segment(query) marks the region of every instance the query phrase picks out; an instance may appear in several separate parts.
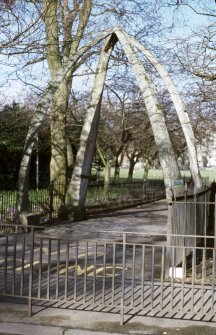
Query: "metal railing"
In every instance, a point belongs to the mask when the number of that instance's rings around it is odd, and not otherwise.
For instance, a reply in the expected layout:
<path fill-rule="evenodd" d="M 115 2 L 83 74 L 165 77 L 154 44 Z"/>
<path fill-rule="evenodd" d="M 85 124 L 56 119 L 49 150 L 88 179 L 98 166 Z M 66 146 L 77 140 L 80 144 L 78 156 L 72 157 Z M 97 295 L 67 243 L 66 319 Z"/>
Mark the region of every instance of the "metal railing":
<path fill-rule="evenodd" d="M 142 180 L 138 181 L 129 182 L 126 180 L 119 182 L 111 182 L 110 185 L 108 194 L 104 198 L 103 193 L 103 183 L 98 183 L 90 184 L 89 186 L 86 203 L 86 207 L 89 209 L 100 207 L 107 207 L 111 208 L 122 204 L 124 205 L 131 204 L 138 202 L 151 200 L 158 199 L 165 197 L 165 191 L 164 182 L 160 180 L 150 180 L 143 182 Z"/>
<path fill-rule="evenodd" d="M 170 203 L 169 210 L 169 217 L 170 223 L 169 232 L 176 235 L 175 244 L 179 246 L 198 246 L 194 242 L 199 242 L 189 236 L 193 236 L 200 235 L 205 236 L 210 232 L 216 232 L 216 197 L 213 193 L 211 188 L 206 188 L 201 192 L 195 195 L 187 195 L 185 192 L 185 196 L 176 198 Z M 181 252 L 177 258 L 176 256 L 176 261 L 178 264 L 178 258 L 181 259 Z M 183 239 L 178 237 L 182 235 L 186 237 Z M 204 246 L 206 246 L 206 241 L 204 238 Z"/>
<path fill-rule="evenodd" d="M 82 306 L 100 307 L 120 313 L 122 325 L 124 321 L 124 317 L 127 313 L 147 315 L 152 315 L 180 318 L 196 315 L 207 321 L 216 321 L 216 289 L 215 285 L 216 263 L 215 246 L 216 238 L 211 236 L 189 236 L 196 241 L 190 246 L 175 245 L 176 235 L 142 234 L 130 232 L 98 231 L 94 233 L 87 239 L 83 238 L 77 241 L 71 229 L 58 230 L 29 227 L 27 232 L 20 232 L 16 234 L 1 234 L 0 239 L 0 251 L 1 255 L 0 268 L 0 295 L 27 298 L 29 307 L 29 314 L 31 316 L 33 303 L 58 302 L 73 309 Z M 176 265 L 175 258 L 178 253 L 180 248 L 182 257 L 180 264 Z M 197 246 L 197 241 L 205 240 L 208 246 Z M 178 238 L 186 239 L 186 235 L 182 235 Z"/>
<path fill-rule="evenodd" d="M 139 201 L 153 200 L 156 198 L 162 198 L 164 195 L 164 184 L 160 181 L 151 181 L 153 180 L 143 183 L 142 181 L 138 182 L 111 183 L 109 192 L 105 199 L 103 196 L 103 187 L 101 183 L 91 183 L 89 186 L 86 203 L 86 207 L 89 209 L 93 209 L 99 207 L 113 207 L 135 203 Z M 29 212 L 41 214 L 44 221 L 57 218 L 60 205 L 58 195 L 60 193 L 64 193 L 62 189 L 63 185 L 61 184 L 51 184 L 47 181 L 41 182 L 38 188 L 34 185 L 30 186 L 29 191 Z M 17 212 L 16 206 L 18 193 L 17 190 L 17 184 L 13 182 L 8 183 L 2 183 L 0 186 L 0 223 L 7 223 L 9 224 L 13 222 Z M 65 201 L 67 205 L 67 195 Z"/>

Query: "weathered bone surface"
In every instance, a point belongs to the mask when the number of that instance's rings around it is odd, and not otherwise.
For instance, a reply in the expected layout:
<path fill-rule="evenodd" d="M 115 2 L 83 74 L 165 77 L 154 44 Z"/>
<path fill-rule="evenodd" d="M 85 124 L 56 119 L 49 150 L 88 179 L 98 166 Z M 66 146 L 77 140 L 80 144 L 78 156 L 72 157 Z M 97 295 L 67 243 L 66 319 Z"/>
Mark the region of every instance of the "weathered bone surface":
<path fill-rule="evenodd" d="M 146 58 L 148 58 L 159 74 L 163 81 L 166 87 L 169 92 L 176 110 L 185 138 L 187 145 L 190 164 L 190 168 L 196 189 L 198 190 L 202 187 L 202 182 L 199 170 L 195 143 L 195 139 L 193 131 L 189 117 L 184 103 L 181 98 L 180 94 L 168 72 L 154 55 L 140 43 L 134 38 L 130 36 L 124 31 L 124 35 L 127 36 L 128 41 L 135 47 L 141 51 Z"/>
<path fill-rule="evenodd" d="M 107 40 L 101 52 L 91 96 L 91 101 L 87 111 L 81 136 L 80 144 L 75 163 L 73 174 L 68 188 L 68 192 L 71 204 L 80 211 L 84 209 L 86 195 L 93 157 L 99 118 L 100 114 L 100 107 L 109 58 L 113 48 L 117 41 L 120 41 L 126 55 L 130 62 L 139 85 L 143 96 L 158 150 L 166 187 L 167 201 L 171 196 L 170 186 L 172 182 L 180 178 L 180 173 L 176 161 L 174 153 L 165 122 L 164 116 L 161 110 L 153 89 L 152 84 L 143 65 L 134 49 L 134 47 L 140 50 L 149 60 L 153 65 L 163 80 L 170 94 L 176 109 L 186 140 L 189 154 L 191 171 L 197 191 L 202 185 L 198 167 L 196 150 L 194 140 L 194 136 L 190 121 L 183 102 L 176 87 L 168 73 L 155 56 L 137 41 L 119 28 L 108 31 L 91 42 L 92 46 L 107 37 Z M 71 66 L 77 61 L 84 50 L 80 50 L 79 52 L 69 64 L 67 68 L 64 68 L 48 86 L 37 107 L 27 135 L 24 151 L 23 158 L 21 162 L 19 177 L 19 191 L 18 210 L 21 212 L 28 209 L 28 177 L 30 161 L 38 130 L 41 125 L 44 118 L 48 113 L 53 97 L 65 75 Z"/>
<path fill-rule="evenodd" d="M 89 106 L 87 110 L 85 119 L 81 135 L 79 149 L 76 157 L 75 164 L 72 177 L 69 185 L 68 192 L 69 198 L 72 205 L 76 209 L 76 213 L 77 217 L 83 213 L 89 178 L 91 173 L 91 167 L 95 148 L 96 138 L 100 113 L 100 108 L 103 90 L 106 77 L 107 69 L 110 56 L 111 53 L 116 41 L 111 35 L 104 47 L 102 48 L 98 65 L 94 82 Z"/>
<path fill-rule="evenodd" d="M 27 211 L 29 207 L 28 192 L 29 172 L 30 162 L 34 146 L 36 142 L 38 132 L 40 128 L 45 117 L 49 114 L 49 110 L 54 96 L 59 86 L 63 80 L 68 71 L 79 59 L 82 54 L 92 46 L 92 47 L 111 35 L 113 30 L 107 30 L 85 46 L 79 50 L 75 56 L 68 63 L 67 67 L 64 67 L 57 75 L 48 85 L 41 98 L 37 106 L 28 131 L 26 139 L 22 158 L 20 167 L 18 180 L 19 190 L 17 206 L 18 212 Z"/>
<path fill-rule="evenodd" d="M 164 116 L 159 103 L 155 95 L 151 82 L 145 69 L 142 63 L 135 52 L 130 43 L 125 36 L 121 30 L 117 30 L 116 33 L 123 48 L 130 62 L 142 93 L 145 104 L 155 140 L 158 150 L 159 158 L 163 172 L 166 189 L 167 200 L 172 196 L 170 189 L 173 181 L 174 181 L 180 178 L 180 174 L 175 157 L 172 145 L 166 125 Z"/>

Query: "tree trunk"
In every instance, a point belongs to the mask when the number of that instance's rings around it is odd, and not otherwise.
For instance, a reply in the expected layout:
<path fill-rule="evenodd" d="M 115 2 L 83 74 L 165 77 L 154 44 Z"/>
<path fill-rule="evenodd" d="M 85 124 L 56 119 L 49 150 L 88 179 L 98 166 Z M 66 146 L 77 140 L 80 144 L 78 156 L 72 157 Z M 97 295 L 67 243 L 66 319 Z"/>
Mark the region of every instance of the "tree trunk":
<path fill-rule="evenodd" d="M 111 166 L 110 162 L 107 161 L 104 169 L 104 183 L 103 196 L 105 200 L 108 200 L 109 190 L 110 184 L 110 180 Z"/>
<path fill-rule="evenodd" d="M 48 86 L 41 98 L 37 106 L 33 117 L 27 134 L 23 152 L 22 160 L 21 161 L 18 179 L 18 196 L 17 207 L 18 213 L 29 210 L 28 190 L 30 162 L 32 154 L 33 148 L 37 140 L 38 132 L 39 129 L 45 116 L 47 116 L 49 110 L 53 95 L 59 86 L 54 84 L 56 83 L 51 82 Z"/>
<path fill-rule="evenodd" d="M 73 58 L 68 61 L 66 65 L 61 68 L 51 82 L 47 86 L 44 93 L 36 107 L 34 116 L 32 120 L 27 134 L 24 148 L 23 155 L 20 166 L 18 181 L 18 186 L 19 188 L 17 206 L 18 212 L 27 211 L 29 210 L 28 192 L 29 170 L 29 166 L 33 148 L 35 144 L 37 137 L 38 131 L 43 121 L 44 117 L 48 115 L 53 97 L 62 81 L 64 79 L 71 67 L 73 67 L 79 59 L 90 47 L 95 45 L 100 42 L 104 39 L 111 34 L 111 30 L 108 30 L 98 36 L 95 40 L 91 41 L 74 55 Z"/>
<path fill-rule="evenodd" d="M 67 178 L 66 171 L 67 173 L 67 140 L 65 128 L 66 128 L 66 113 L 68 106 L 68 102 L 69 94 L 68 89 L 71 84 L 64 80 L 60 85 L 58 90 L 55 95 L 54 100 L 52 107 L 51 120 L 51 150 L 50 173 L 50 182 L 54 184 L 55 191 L 56 205 L 60 206 L 64 205 L 65 201 L 65 197 Z"/>
<path fill-rule="evenodd" d="M 139 85 L 143 96 L 149 118 L 158 150 L 159 157 L 161 165 L 163 172 L 166 190 L 167 202 L 171 201 L 172 197 L 171 186 L 174 181 L 180 178 L 180 174 L 175 157 L 173 149 L 167 129 L 163 113 L 158 102 L 156 98 L 150 81 L 143 65 L 138 58 L 135 52 L 131 46 L 128 42 L 124 35 L 120 30 L 116 30 L 117 37 L 118 37 L 126 54 L 126 55 L 130 62 Z"/>
<path fill-rule="evenodd" d="M 129 160 L 130 163 L 128 172 L 128 176 L 127 180 L 130 181 L 134 180 L 133 179 L 133 175 L 135 163 L 133 159 L 133 158 Z"/>
<path fill-rule="evenodd" d="M 194 135 L 190 120 L 184 104 L 176 87 L 174 83 L 169 74 L 154 55 L 137 41 L 124 32 L 127 37 L 129 42 L 142 52 L 144 56 L 146 56 L 153 65 L 158 72 L 162 79 L 169 92 L 174 104 L 181 125 L 184 133 L 187 145 L 189 158 L 190 162 L 190 168 L 191 172 L 195 185 L 197 191 L 202 187 L 202 181 L 199 169 L 196 148 Z"/>
<path fill-rule="evenodd" d="M 91 168 L 95 147 L 97 131 L 100 113 L 100 108 L 102 96 L 105 80 L 108 64 L 111 52 L 116 42 L 116 39 L 112 34 L 108 41 L 103 48 L 101 52 L 99 61 L 94 82 L 92 91 L 90 104 L 87 110 L 85 119 L 81 135 L 79 149 L 76 158 L 73 173 L 68 189 L 68 194 L 69 198 L 74 210 L 75 219 L 80 219 L 85 213 L 85 202 L 89 178 L 90 178 Z"/>
<path fill-rule="evenodd" d="M 115 168 L 114 175 L 114 179 L 115 183 L 117 181 L 119 181 L 120 177 L 120 164 L 118 160 L 118 156 L 115 161 Z"/>
<path fill-rule="evenodd" d="M 143 180 L 143 181 L 147 181 L 148 177 L 149 169 L 149 165 L 147 162 L 144 167 Z"/>
<path fill-rule="evenodd" d="M 73 169 L 74 165 L 74 156 L 73 152 L 72 147 L 68 139 L 67 140 L 67 184 L 69 183 L 72 176 Z"/>

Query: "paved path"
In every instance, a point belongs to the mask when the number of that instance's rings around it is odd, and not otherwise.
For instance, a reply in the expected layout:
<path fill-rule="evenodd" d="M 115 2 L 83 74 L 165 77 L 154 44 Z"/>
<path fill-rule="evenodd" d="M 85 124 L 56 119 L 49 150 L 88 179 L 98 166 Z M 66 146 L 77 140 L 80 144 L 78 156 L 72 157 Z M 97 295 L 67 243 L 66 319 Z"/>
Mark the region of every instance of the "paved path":
<path fill-rule="evenodd" d="M 166 318 L 155 318 L 143 316 L 135 316 L 131 319 L 130 315 L 125 318 L 127 322 L 124 326 L 120 326 L 118 314 L 100 312 L 94 311 L 89 312 L 88 310 L 84 311 L 56 308 L 45 308 L 41 310 L 41 307 L 34 306 L 36 312 L 32 317 L 28 317 L 26 305 L 1 301 L 0 304 L 0 334 L 7 335 L 111 335 L 161 335 L 215 335 L 216 331 L 216 327 L 214 323 L 209 323 L 189 320 L 178 320 Z"/>
<path fill-rule="evenodd" d="M 157 201 L 152 203 L 147 203 L 136 207 L 104 213 L 100 213 L 90 216 L 88 220 L 75 222 L 63 223 L 59 225 L 51 230 L 47 230 L 48 236 L 56 236 L 60 238 L 73 240 L 93 240 L 98 239 L 98 237 L 109 240 L 113 239 L 116 232 L 133 232 L 145 234 L 167 234 L 167 215 L 168 213 L 166 201 Z M 105 231 L 109 231 L 111 234 L 104 234 Z M 44 236 L 46 232 L 43 232 Z M 99 233 L 99 236 L 96 234 Z"/>
<path fill-rule="evenodd" d="M 161 316 L 161 310 L 155 311 L 157 318 L 152 318 L 144 312 L 139 315 L 131 317 L 130 313 L 126 313 L 125 320 L 127 323 L 123 327 L 119 325 L 120 317 L 119 312 L 115 314 L 111 305 L 109 313 L 105 307 L 93 308 L 89 305 L 71 306 L 71 302 L 66 303 L 62 301 L 51 305 L 51 303 L 41 302 L 34 306 L 34 316 L 28 317 L 26 303 L 22 305 L 18 304 L 17 301 L 9 303 L 5 298 L 0 301 L 0 334 L 40 335 L 38 334 L 67 335 L 73 334 L 82 335 L 86 335 L 131 334 L 159 335 L 190 334 L 207 334 L 212 335 L 216 333 L 215 322 L 210 323 L 207 328 L 206 323 L 198 322 L 201 319 L 192 313 L 188 314 L 188 320 L 176 320 L 177 315 L 174 310 Z M 42 233 L 38 232 L 38 237 L 41 233 L 46 239 L 46 236 L 67 239 L 73 242 L 78 240 L 82 242 L 100 240 L 119 240 L 119 236 L 114 232 L 133 232 L 149 234 L 147 243 L 154 244 L 155 234 L 165 234 L 167 221 L 167 207 L 165 202 L 161 202 L 149 203 L 133 208 L 103 214 L 101 213 L 91 217 L 88 220 L 80 222 L 67 222 L 46 230 Z M 143 241 L 143 236 L 139 235 L 134 243 L 138 243 Z M 155 295 L 156 300 L 154 304 L 159 304 L 161 296 Z M 174 299 L 180 299 L 181 287 L 179 293 L 174 294 Z M 165 299 L 170 299 L 168 294 Z M 200 301 L 200 296 L 196 299 Z"/>

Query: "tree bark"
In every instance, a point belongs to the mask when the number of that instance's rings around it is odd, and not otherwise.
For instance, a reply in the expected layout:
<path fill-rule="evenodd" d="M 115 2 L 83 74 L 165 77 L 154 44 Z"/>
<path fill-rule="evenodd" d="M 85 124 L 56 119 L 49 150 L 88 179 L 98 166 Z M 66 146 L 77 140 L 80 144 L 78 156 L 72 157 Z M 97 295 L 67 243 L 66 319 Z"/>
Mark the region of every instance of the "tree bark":
<path fill-rule="evenodd" d="M 70 143 L 68 138 L 67 140 L 67 180 L 68 180 L 67 184 L 69 183 L 72 176 L 73 169 L 74 165 L 74 156 L 71 144 Z"/>
<path fill-rule="evenodd" d="M 46 56 L 52 80 L 55 77 L 57 72 L 64 66 L 68 64 L 69 60 L 75 57 L 78 51 L 92 8 L 92 0 L 85 0 L 79 3 L 74 0 L 72 10 L 67 0 L 59 11 L 59 0 L 44 0 L 45 8 L 45 13 L 44 18 L 46 34 Z M 72 83 L 72 76 L 77 67 L 82 64 L 86 57 L 84 54 L 80 61 L 69 68 L 54 97 L 53 101 L 51 117 L 51 150 L 50 173 L 50 179 L 53 184 L 58 186 L 56 189 L 56 200 L 59 206 L 65 205 L 65 196 L 67 181 L 67 148 L 66 123 L 68 104 Z M 59 38 L 62 29 L 63 36 L 60 47 L 60 42 Z M 59 23 L 61 17 L 61 24 Z M 60 48 L 62 49 L 60 53 Z"/>
<path fill-rule="evenodd" d="M 68 60 L 67 64 L 60 69 L 54 78 L 47 86 L 35 110 L 34 117 L 33 117 L 27 134 L 23 152 L 23 156 L 21 161 L 19 174 L 18 181 L 18 189 L 19 187 L 17 206 L 18 212 L 27 211 L 29 210 L 28 192 L 29 170 L 29 166 L 33 148 L 36 142 L 38 131 L 41 125 L 43 120 L 49 113 L 53 98 L 61 83 L 64 79 L 71 67 L 74 67 L 74 65 L 90 47 L 97 44 L 109 36 L 112 32 L 112 30 L 108 30 L 103 33 L 80 49 L 73 58 Z"/>
<path fill-rule="evenodd" d="M 48 86 L 40 100 L 37 106 L 27 134 L 23 152 L 22 160 L 21 161 L 18 179 L 18 194 L 17 209 L 19 213 L 30 210 L 29 209 L 28 190 L 30 162 L 32 154 L 33 148 L 37 140 L 38 132 L 39 129 L 45 116 L 47 116 L 53 96 L 58 87 L 57 82 L 53 83 L 51 82 Z"/>
<path fill-rule="evenodd" d="M 66 184 L 67 154 L 67 144 L 65 128 L 67 110 L 72 78 L 73 67 L 71 67 L 62 81 L 57 91 L 54 96 L 51 111 L 50 120 L 51 142 L 50 178 L 50 182 L 56 187 L 55 192 L 55 196 L 58 206 L 64 205 L 65 199 Z M 60 52 L 59 37 L 58 7 L 58 0 L 44 0 L 45 10 L 44 18 L 46 35 L 46 56 L 52 81 L 56 77 L 57 73 L 61 70 L 63 65 L 62 56 Z M 68 21 L 68 25 L 64 25 L 64 31 L 68 29 L 72 30 Z M 69 48 L 68 53 L 71 52 Z"/>
<path fill-rule="evenodd" d="M 129 163 L 128 177 L 127 180 L 130 181 L 134 180 L 133 179 L 133 175 L 135 163 L 133 160 L 134 159 L 129 160 L 130 165 Z"/>
<path fill-rule="evenodd" d="M 115 166 L 114 177 L 114 181 L 119 181 L 120 175 L 120 164 L 118 160 L 118 156 L 115 161 Z"/>
<path fill-rule="evenodd" d="M 180 174 L 175 157 L 173 149 L 167 129 L 164 116 L 159 104 L 154 94 L 152 86 L 145 69 L 143 65 L 140 61 L 132 47 L 127 40 L 125 36 L 121 31 L 117 29 L 115 31 L 119 40 L 121 43 L 126 55 L 130 62 L 139 85 L 143 96 L 149 118 L 153 132 L 156 144 L 158 148 L 158 152 L 161 165 L 163 172 L 166 190 L 166 195 L 168 203 L 172 198 L 171 186 L 174 181 L 180 179 Z"/>
<path fill-rule="evenodd" d="M 103 196 L 106 201 L 108 198 L 110 183 L 110 177 L 111 169 L 111 165 L 109 161 L 107 161 L 104 169 L 104 183 Z"/>
<path fill-rule="evenodd" d="M 65 201 L 65 197 L 67 177 L 67 148 L 66 125 L 66 112 L 68 108 L 68 99 L 69 97 L 68 86 L 70 86 L 65 79 L 64 79 L 54 97 L 51 114 L 51 149 L 50 172 L 50 180 L 53 184 L 57 186 L 55 194 L 58 206 L 64 205 Z"/>
<path fill-rule="evenodd" d="M 144 167 L 143 180 L 143 181 L 147 181 L 148 177 L 149 169 L 149 165 L 147 162 Z"/>

